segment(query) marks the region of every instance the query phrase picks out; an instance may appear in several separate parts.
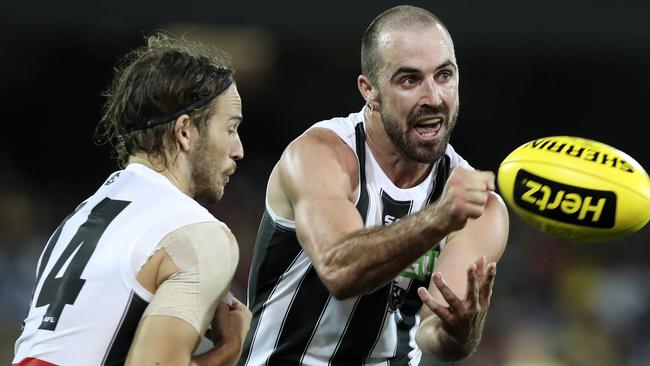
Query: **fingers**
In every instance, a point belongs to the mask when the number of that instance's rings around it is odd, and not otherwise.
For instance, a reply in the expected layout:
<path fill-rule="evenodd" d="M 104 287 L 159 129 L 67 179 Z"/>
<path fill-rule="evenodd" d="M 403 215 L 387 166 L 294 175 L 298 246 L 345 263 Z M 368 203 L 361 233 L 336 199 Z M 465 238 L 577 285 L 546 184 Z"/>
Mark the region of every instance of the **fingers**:
<path fill-rule="evenodd" d="M 214 315 L 209 328 L 205 331 L 205 336 L 213 341 L 213 343 L 218 343 L 222 338 L 221 330 L 222 326 L 226 320 L 230 311 L 229 305 L 224 302 L 219 302 L 216 307 Z"/>
<path fill-rule="evenodd" d="M 495 191 L 495 174 L 490 171 L 480 171 L 476 170 L 478 171 L 473 171 L 474 175 L 474 181 L 475 189 L 479 190 L 488 191 Z"/>
<path fill-rule="evenodd" d="M 418 287 L 418 294 L 420 298 L 423 302 L 430 310 L 444 321 L 446 322 L 450 322 L 452 318 L 452 315 L 448 308 L 436 302 L 428 291 L 425 287 Z"/>
<path fill-rule="evenodd" d="M 468 280 L 468 284 L 466 294 L 466 301 L 467 299 L 469 309 L 474 311 L 478 308 L 479 298 L 479 291 L 477 277 L 477 264 L 473 264 L 469 266 L 467 272 Z"/>
<path fill-rule="evenodd" d="M 495 174 L 490 171 L 483 171 L 467 169 L 467 168 L 458 167 L 453 170 L 447 182 L 452 182 L 452 184 L 462 184 L 467 190 L 474 191 L 495 191 Z"/>
<path fill-rule="evenodd" d="M 493 172 L 489 171 L 480 171 L 481 177 L 484 182 L 485 182 L 486 188 L 489 191 L 494 191 L 495 189 L 495 175 Z"/>
<path fill-rule="evenodd" d="M 230 309 L 229 305 L 224 302 L 219 302 L 215 311 L 215 314 L 214 319 L 222 318 L 223 317 L 227 315 L 230 310 Z"/>
<path fill-rule="evenodd" d="M 244 303 L 233 297 L 230 307 L 230 314 L 237 314 L 242 320 L 246 328 L 250 322 L 252 317 L 252 313 Z"/>
<path fill-rule="evenodd" d="M 477 171 L 460 168 L 456 168 L 452 173 L 446 183 L 443 193 L 443 197 L 440 202 L 448 205 L 449 214 L 453 217 L 452 222 L 462 227 L 468 218 L 477 218 L 482 215 L 489 200 L 489 192 L 494 190 L 494 173 L 487 171 Z"/>
<path fill-rule="evenodd" d="M 475 261 L 475 263 L 477 270 L 477 282 L 481 284 L 484 279 L 485 275 L 485 268 L 486 258 L 484 255 Z"/>
<path fill-rule="evenodd" d="M 246 305 L 241 302 L 241 301 L 234 297 L 232 297 L 230 303 L 230 309 L 233 310 L 239 309 L 246 308 Z"/>
<path fill-rule="evenodd" d="M 493 262 L 487 265 L 485 279 L 481 285 L 480 294 L 480 298 L 479 300 L 482 307 L 486 308 L 489 304 L 490 299 L 496 274 L 496 264 L 497 263 Z"/>
<path fill-rule="evenodd" d="M 437 272 L 432 275 L 433 282 L 443 297 L 445 301 L 449 304 L 451 311 L 455 312 L 462 311 L 462 302 L 455 294 L 447 285 L 442 276 L 441 272 Z"/>
<path fill-rule="evenodd" d="M 223 300 L 223 301 L 229 305 L 231 305 L 234 299 L 236 300 L 231 292 L 228 292 Z"/>

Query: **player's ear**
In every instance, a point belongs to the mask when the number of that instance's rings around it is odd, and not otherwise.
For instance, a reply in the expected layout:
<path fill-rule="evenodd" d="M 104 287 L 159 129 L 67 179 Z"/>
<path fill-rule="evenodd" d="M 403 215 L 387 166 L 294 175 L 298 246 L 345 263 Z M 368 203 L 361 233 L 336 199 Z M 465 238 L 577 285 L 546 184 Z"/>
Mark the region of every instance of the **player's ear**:
<path fill-rule="evenodd" d="M 359 75 L 357 81 L 357 85 L 360 92 L 362 96 L 371 110 L 379 110 L 379 93 L 377 88 L 370 79 L 370 78 L 365 75 Z"/>
<path fill-rule="evenodd" d="M 185 152 L 189 151 L 192 138 L 191 129 L 192 131 L 193 126 L 192 122 L 190 118 L 187 114 L 183 114 L 175 120 L 174 131 L 174 135 L 177 142 L 181 150 Z"/>

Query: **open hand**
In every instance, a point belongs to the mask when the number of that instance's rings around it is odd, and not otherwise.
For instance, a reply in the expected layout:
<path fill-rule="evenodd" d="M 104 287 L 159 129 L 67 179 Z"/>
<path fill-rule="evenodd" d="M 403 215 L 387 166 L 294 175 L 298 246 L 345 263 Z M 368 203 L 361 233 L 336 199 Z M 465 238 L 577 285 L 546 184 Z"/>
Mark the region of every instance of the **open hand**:
<path fill-rule="evenodd" d="M 496 272 L 496 263 L 485 264 L 485 257 L 481 257 L 467 269 L 468 281 L 464 300 L 459 299 L 446 284 L 440 272 L 432 274 L 432 280 L 449 306 L 442 305 L 435 301 L 426 288 L 420 287 L 417 292 L 424 304 L 435 314 L 440 318 L 442 327 L 448 335 L 456 343 L 469 350 L 475 349 L 479 342 L 485 317 L 489 304 Z"/>

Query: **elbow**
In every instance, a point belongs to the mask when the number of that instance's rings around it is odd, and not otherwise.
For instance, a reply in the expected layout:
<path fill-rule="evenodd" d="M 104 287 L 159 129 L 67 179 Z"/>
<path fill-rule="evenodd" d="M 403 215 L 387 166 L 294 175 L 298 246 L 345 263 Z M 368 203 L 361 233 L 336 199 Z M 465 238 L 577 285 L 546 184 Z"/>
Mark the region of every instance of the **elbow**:
<path fill-rule="evenodd" d="M 336 251 L 328 251 L 318 260 L 313 262 L 317 273 L 322 283 L 336 300 L 345 300 L 361 294 L 360 291 L 361 277 L 356 268 L 345 262 L 340 262 L 340 253 Z"/>
<path fill-rule="evenodd" d="M 418 328 L 416 332 L 415 340 L 418 347 L 424 354 L 438 358 L 437 351 L 434 342 L 437 338 L 434 330 L 429 326 L 425 326 L 423 321 Z"/>
<path fill-rule="evenodd" d="M 355 285 L 359 281 L 356 281 L 349 276 L 345 275 L 343 271 L 329 268 L 324 268 L 319 274 L 320 279 L 323 284 L 336 300 L 344 300 L 360 295 Z"/>

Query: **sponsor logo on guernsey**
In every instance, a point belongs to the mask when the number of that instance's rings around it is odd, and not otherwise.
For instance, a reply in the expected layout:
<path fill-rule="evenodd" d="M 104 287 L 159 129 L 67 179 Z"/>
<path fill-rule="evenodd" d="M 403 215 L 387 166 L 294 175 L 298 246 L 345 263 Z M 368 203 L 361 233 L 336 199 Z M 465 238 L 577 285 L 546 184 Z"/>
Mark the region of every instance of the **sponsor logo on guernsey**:
<path fill-rule="evenodd" d="M 614 154 L 599 150 L 592 146 L 582 146 L 577 144 L 573 144 L 550 138 L 539 139 L 534 140 L 525 145 L 524 148 L 529 149 L 544 150 L 561 155 L 590 162 L 622 171 L 628 173 L 634 173 L 635 171 L 632 165 L 627 162 L 619 156 Z"/>
<path fill-rule="evenodd" d="M 514 200 L 520 207 L 537 215 L 562 222 L 588 227 L 603 228 L 612 228 L 615 223 L 616 205 L 617 197 L 615 192 L 583 188 L 562 183 L 537 176 L 521 168 L 517 173 L 514 188 Z"/>

